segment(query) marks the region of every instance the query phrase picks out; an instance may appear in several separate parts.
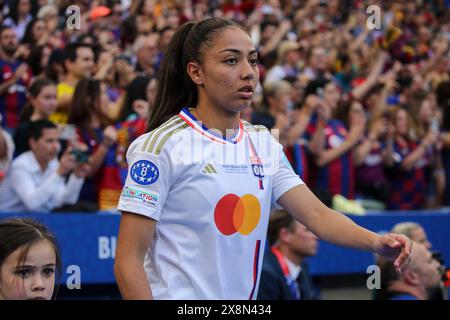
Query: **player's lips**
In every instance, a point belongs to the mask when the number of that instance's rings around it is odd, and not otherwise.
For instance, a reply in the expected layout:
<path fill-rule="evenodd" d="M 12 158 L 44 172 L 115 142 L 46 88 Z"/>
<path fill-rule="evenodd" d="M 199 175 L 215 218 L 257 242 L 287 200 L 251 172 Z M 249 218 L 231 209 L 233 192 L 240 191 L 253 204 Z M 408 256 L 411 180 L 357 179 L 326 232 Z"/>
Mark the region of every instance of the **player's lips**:
<path fill-rule="evenodd" d="M 254 93 L 254 89 L 253 86 L 249 85 L 248 85 L 241 87 L 238 91 L 240 98 L 245 99 L 251 99 Z"/>
<path fill-rule="evenodd" d="M 35 297 L 30 300 L 47 300 L 43 297 Z"/>

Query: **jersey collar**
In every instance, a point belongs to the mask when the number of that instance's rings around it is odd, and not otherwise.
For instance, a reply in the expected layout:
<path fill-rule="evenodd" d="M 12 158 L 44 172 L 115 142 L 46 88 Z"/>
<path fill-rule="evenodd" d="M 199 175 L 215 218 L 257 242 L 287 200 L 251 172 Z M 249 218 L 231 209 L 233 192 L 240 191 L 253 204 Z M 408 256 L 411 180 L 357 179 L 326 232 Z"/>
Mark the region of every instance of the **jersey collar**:
<path fill-rule="evenodd" d="M 243 135 L 244 131 L 243 125 L 241 119 L 239 122 L 239 129 L 231 139 L 226 139 L 215 131 L 214 130 L 210 130 L 202 123 L 190 112 L 188 108 L 183 108 L 179 115 L 186 123 L 196 131 L 200 133 L 206 137 L 212 140 L 223 144 L 228 143 L 235 144 L 242 140 Z"/>

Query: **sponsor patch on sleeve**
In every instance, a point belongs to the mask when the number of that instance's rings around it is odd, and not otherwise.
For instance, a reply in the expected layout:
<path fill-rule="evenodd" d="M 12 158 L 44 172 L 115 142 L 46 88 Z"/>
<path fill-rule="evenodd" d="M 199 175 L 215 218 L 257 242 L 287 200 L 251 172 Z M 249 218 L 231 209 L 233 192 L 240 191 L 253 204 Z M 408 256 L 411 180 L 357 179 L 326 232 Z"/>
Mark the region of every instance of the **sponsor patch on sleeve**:
<path fill-rule="evenodd" d="M 125 185 L 122 191 L 121 196 L 123 199 L 132 199 L 136 201 L 140 202 L 146 205 L 152 206 L 156 206 L 158 202 L 159 196 L 160 195 L 156 192 L 151 192 L 140 190 L 136 188 L 131 188 Z"/>

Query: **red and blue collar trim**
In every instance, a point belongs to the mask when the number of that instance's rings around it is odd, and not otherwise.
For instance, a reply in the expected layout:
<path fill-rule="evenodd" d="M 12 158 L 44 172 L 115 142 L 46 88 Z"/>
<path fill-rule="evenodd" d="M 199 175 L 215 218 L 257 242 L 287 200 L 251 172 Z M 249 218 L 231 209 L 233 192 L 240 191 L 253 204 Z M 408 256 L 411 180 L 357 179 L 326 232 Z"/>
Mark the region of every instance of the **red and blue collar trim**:
<path fill-rule="evenodd" d="M 241 141 L 243 137 L 244 133 L 244 129 L 242 121 L 239 122 L 239 129 L 231 139 L 226 139 L 222 136 L 216 132 L 212 130 L 210 130 L 190 112 L 188 108 L 183 108 L 179 114 L 179 117 L 182 119 L 191 127 L 196 131 L 200 133 L 206 137 L 214 141 L 224 144 L 227 142 L 230 143 L 235 144 Z"/>

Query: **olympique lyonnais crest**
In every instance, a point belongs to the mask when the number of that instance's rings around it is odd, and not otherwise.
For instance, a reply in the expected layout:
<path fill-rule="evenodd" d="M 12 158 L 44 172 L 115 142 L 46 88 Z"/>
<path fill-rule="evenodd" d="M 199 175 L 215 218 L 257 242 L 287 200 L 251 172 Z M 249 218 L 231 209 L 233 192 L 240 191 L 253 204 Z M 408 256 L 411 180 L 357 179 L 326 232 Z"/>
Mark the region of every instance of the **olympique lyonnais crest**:
<path fill-rule="evenodd" d="M 261 159 L 257 156 L 251 156 L 250 158 L 250 162 L 252 166 L 252 170 L 254 175 L 259 179 L 259 186 L 262 191 L 264 189 L 263 184 L 264 172 L 263 165 Z"/>

